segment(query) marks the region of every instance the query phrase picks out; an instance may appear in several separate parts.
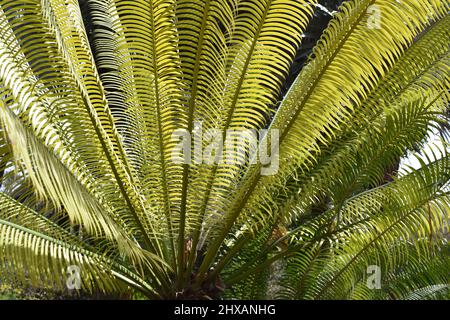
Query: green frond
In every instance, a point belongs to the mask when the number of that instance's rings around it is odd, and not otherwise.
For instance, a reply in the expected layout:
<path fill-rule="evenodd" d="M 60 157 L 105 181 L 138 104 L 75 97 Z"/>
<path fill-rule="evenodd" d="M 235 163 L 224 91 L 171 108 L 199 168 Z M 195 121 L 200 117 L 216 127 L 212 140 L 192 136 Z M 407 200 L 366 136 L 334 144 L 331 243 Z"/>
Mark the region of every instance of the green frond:
<path fill-rule="evenodd" d="M 2 19 L 8 19 L 4 29 L 2 39 L 4 66 L 3 72 L 6 88 L 12 92 L 20 110 L 44 136 L 46 141 L 61 139 L 61 143 L 72 147 L 70 151 L 75 155 L 84 179 L 89 178 L 109 189 L 109 195 L 119 192 L 122 196 L 109 199 L 116 206 L 127 212 L 137 228 L 141 229 L 141 237 L 146 238 L 147 247 L 151 245 L 138 217 L 142 212 L 142 198 L 137 195 L 131 182 L 132 176 L 129 166 L 125 165 L 126 159 L 109 110 L 84 31 L 77 2 L 73 2 L 69 7 L 64 2 L 52 1 L 30 1 L 20 8 L 14 7 L 14 1 L 3 1 L 2 6 Z M 71 114 L 70 119 L 59 122 L 52 120 L 44 121 L 47 117 L 65 119 L 65 114 Z M 54 124 L 58 125 L 54 130 L 50 129 Z M 59 61 L 55 66 L 54 61 Z"/>
<path fill-rule="evenodd" d="M 131 231 L 105 209 L 99 201 L 89 193 L 84 186 L 80 184 L 66 167 L 28 130 L 17 119 L 13 113 L 2 105 L 0 111 L 1 118 L 8 136 L 12 143 L 13 154 L 21 161 L 16 162 L 18 166 L 23 165 L 41 199 L 50 201 L 58 208 L 64 207 L 73 224 L 81 225 L 86 232 L 95 237 L 103 237 L 115 244 L 120 253 L 125 254 L 135 263 L 139 265 L 148 265 L 148 258 L 155 259 L 160 263 L 161 259 L 150 255 L 141 249 L 140 244 L 133 238 L 133 234 L 127 233 Z M 150 266 L 155 262 L 150 261 Z"/>
<path fill-rule="evenodd" d="M 392 270 L 402 261 L 407 261 L 410 257 L 407 250 L 402 250 L 403 246 L 408 246 L 412 243 L 417 253 L 421 256 L 430 255 L 436 248 L 435 244 L 443 240 L 442 230 L 448 230 L 449 195 L 440 188 L 448 187 L 449 175 L 444 173 L 448 171 L 448 158 L 444 158 L 391 184 L 384 188 L 378 189 L 371 195 L 373 207 L 366 206 L 363 212 L 359 206 L 356 210 L 359 214 L 345 215 L 345 208 L 341 209 L 345 220 L 369 214 L 369 219 L 362 223 L 350 226 L 356 233 L 350 233 L 349 239 L 345 240 L 345 230 L 343 234 L 335 238 L 336 249 L 332 251 L 335 256 L 336 270 L 330 265 L 318 279 L 311 297 L 322 298 L 328 294 L 338 298 L 337 290 L 341 290 L 346 285 L 353 284 L 351 280 L 355 273 L 359 272 L 369 264 L 379 265 L 386 270 Z M 410 190 L 414 184 L 414 191 Z M 362 195 L 366 198 L 367 194 Z M 375 204 L 378 199 L 378 205 Z"/>
<path fill-rule="evenodd" d="M 249 214 L 255 219 L 264 221 L 268 214 L 255 215 L 255 208 L 262 204 L 265 208 L 274 206 L 271 200 L 272 194 L 292 172 L 294 167 L 310 168 L 315 163 L 310 160 L 315 159 L 320 152 L 319 145 L 327 143 L 333 136 L 325 137 L 330 130 L 335 134 L 339 131 L 338 123 L 344 123 L 358 106 L 364 102 L 365 92 L 375 87 L 383 74 L 389 70 L 407 46 L 410 46 L 415 36 L 429 25 L 430 9 L 435 19 L 444 16 L 448 5 L 444 2 L 408 1 L 393 5 L 388 1 L 366 1 L 361 4 L 350 1 L 345 3 L 341 13 L 335 17 L 322 38 L 322 42 L 336 47 L 317 49 L 313 60 L 304 69 L 283 101 L 271 126 L 272 129 L 280 128 L 280 169 L 276 175 L 261 177 L 258 166 L 252 166 L 235 193 L 229 198 L 235 200 L 232 205 L 227 204 L 228 209 L 223 208 L 226 224 L 218 230 L 224 230 L 214 243 L 216 247 L 230 226 L 239 215 L 244 221 Z M 366 11 L 371 2 L 376 2 L 386 14 L 384 21 L 389 27 L 378 30 L 368 31 L 367 26 L 368 15 Z M 412 26 L 405 25 L 404 20 L 407 14 L 411 15 Z M 354 70 L 348 70 L 349 60 L 355 65 Z M 331 87 L 345 89 L 329 92 Z M 394 35 L 389 33 L 394 29 L 399 29 Z M 358 62 L 352 60 L 354 56 L 358 56 Z M 315 93 L 320 91 L 321 97 Z M 387 46 L 380 48 L 380 44 Z M 391 55 L 396 59 L 391 59 Z"/>
<path fill-rule="evenodd" d="M 413 246 L 405 249 L 411 251 L 408 255 L 408 260 L 403 263 L 399 263 L 394 271 L 388 273 L 385 277 L 379 288 L 375 290 L 368 288 L 366 276 L 362 276 L 358 282 L 356 282 L 352 289 L 348 294 L 348 299 L 385 299 L 408 300 L 444 299 L 449 290 L 448 285 L 449 278 L 447 270 L 448 261 L 448 257 L 439 252 L 435 256 L 428 257 L 417 255 L 414 250 Z"/>
<path fill-rule="evenodd" d="M 0 272 L 11 281 L 66 291 L 67 266 L 80 266 L 83 291 L 138 292 L 149 298 L 332 299 L 448 299 L 448 236 L 450 204 L 450 160 L 445 140 L 427 151 L 430 140 L 449 122 L 450 6 L 448 0 L 346 0 L 322 25 L 319 40 L 309 33 L 318 26 L 318 0 L 0 0 Z M 367 267 L 377 265 L 381 271 L 381 288 L 370 288 Z M 418 170 L 402 163 L 406 157 L 418 163 Z M 271 168 L 260 157 L 265 150 L 272 159 Z M 255 132 L 259 140 L 256 146 L 248 145 Z M 181 145 L 188 154 L 176 154 Z M 310 56 L 303 65 L 306 51 Z"/>
<path fill-rule="evenodd" d="M 2 274 L 9 272 L 11 281 L 19 281 L 24 284 L 30 283 L 34 286 L 62 290 L 66 290 L 67 271 L 69 266 L 78 266 L 81 271 L 80 275 L 82 288 L 87 291 L 100 290 L 106 292 L 124 292 L 129 284 L 145 292 L 157 295 L 148 284 L 144 287 L 135 281 L 141 278 L 137 276 L 127 278 L 127 268 L 114 268 L 110 261 L 102 258 L 96 254 L 82 249 L 76 244 L 67 243 L 0 219 L 0 241 L 2 252 L 0 263 L 3 269 Z"/>
<path fill-rule="evenodd" d="M 2 275 L 6 274 L 9 281 L 20 281 L 25 285 L 27 284 L 66 291 L 67 269 L 68 265 L 80 267 L 83 289 L 90 291 L 99 289 L 105 292 L 123 292 L 133 288 L 148 294 L 157 296 L 156 287 L 160 285 L 156 273 L 161 277 L 164 271 L 164 264 L 157 258 L 148 254 L 146 259 L 155 259 L 157 263 L 147 262 L 145 267 L 150 268 L 153 274 L 151 279 L 154 284 L 143 279 L 141 267 L 135 269 L 125 265 L 124 262 L 111 245 L 105 242 L 101 243 L 97 238 L 82 237 L 72 233 L 69 224 L 61 222 L 59 218 L 45 218 L 45 212 L 37 212 L 27 207 L 4 194 L 0 192 L 0 224 L 2 228 L 0 235 L 0 239 L 2 254 L 0 265 L 2 265 Z"/>
<path fill-rule="evenodd" d="M 253 205 L 252 215 L 258 224 L 263 223 L 263 217 L 276 212 L 292 221 L 305 214 L 312 204 L 316 203 L 327 194 L 337 193 L 341 185 L 350 195 L 359 183 L 370 183 L 375 184 L 383 177 L 385 169 L 415 143 L 424 139 L 429 131 L 440 121 L 440 113 L 445 107 L 446 95 L 445 91 L 448 86 L 448 24 L 450 20 L 446 17 L 437 23 L 420 38 L 411 48 L 406 51 L 394 66 L 380 82 L 376 90 L 363 103 L 364 108 L 359 111 L 360 119 L 356 115 L 348 128 L 333 143 L 329 148 L 322 147 L 321 154 L 316 155 L 317 163 L 308 172 L 301 168 L 287 180 L 279 183 L 276 191 L 269 190 L 256 193 L 260 202 L 261 214 L 257 215 Z M 430 97 L 434 95 L 438 97 L 430 110 L 421 96 Z M 393 118 L 399 116 L 403 119 L 404 127 L 388 127 L 385 123 L 399 123 Z M 437 49 L 428 55 L 430 46 Z M 247 215 L 242 215 L 242 221 L 248 221 Z M 387 110 L 396 110 L 387 116 Z M 364 173 L 364 167 L 371 171 Z M 411 99 L 418 99 L 413 104 Z M 385 103 L 379 103 L 381 98 Z M 264 199 L 271 199 L 269 203 Z M 410 116 L 416 114 L 417 118 Z M 273 207 L 279 209 L 274 211 Z"/>
<path fill-rule="evenodd" d="M 97 59 L 98 68 L 105 71 L 100 73 L 112 111 L 116 125 L 123 138 L 124 146 L 132 166 L 136 171 L 139 182 L 139 192 L 144 194 L 146 199 L 151 199 L 152 205 L 147 207 L 150 215 L 160 216 L 162 214 L 167 217 L 166 233 L 173 242 L 177 228 L 176 220 L 179 215 L 180 197 L 181 191 L 180 186 L 182 167 L 170 161 L 171 151 L 174 143 L 171 139 L 172 132 L 187 126 L 182 104 L 183 87 L 177 48 L 175 28 L 172 22 L 175 18 L 175 1 L 85 1 L 92 18 L 94 51 Z M 148 216 L 143 216 L 147 221 L 146 231 L 151 232 L 148 225 L 154 223 Z"/>
<path fill-rule="evenodd" d="M 290 64 L 301 41 L 301 37 L 312 14 L 312 4 L 302 0 L 290 3 L 285 1 L 270 0 L 266 1 L 239 1 L 233 28 L 229 36 L 228 50 L 225 57 L 226 67 L 224 81 L 219 88 L 219 100 L 217 116 L 211 113 L 207 116 L 215 116 L 213 128 L 220 130 L 259 130 L 265 128 L 276 104 L 283 81 L 287 76 Z M 223 160 L 227 157 L 237 160 L 242 160 L 236 150 L 241 150 L 246 141 L 235 141 L 235 150 L 220 150 L 218 156 L 220 163 L 207 166 L 200 166 L 195 172 L 192 182 L 190 209 L 193 213 L 200 212 L 201 218 L 194 234 L 194 244 L 204 243 L 219 218 L 215 212 L 221 212 L 228 202 L 228 196 L 236 186 L 235 181 L 241 178 L 244 161 L 235 161 L 231 164 Z M 202 121 L 204 131 L 212 126 L 208 118 L 200 116 L 196 121 Z M 207 228 L 200 230 L 201 223 L 206 224 Z M 230 135 L 221 139 L 228 142 Z M 202 141 L 204 146 L 208 146 L 209 141 Z"/>

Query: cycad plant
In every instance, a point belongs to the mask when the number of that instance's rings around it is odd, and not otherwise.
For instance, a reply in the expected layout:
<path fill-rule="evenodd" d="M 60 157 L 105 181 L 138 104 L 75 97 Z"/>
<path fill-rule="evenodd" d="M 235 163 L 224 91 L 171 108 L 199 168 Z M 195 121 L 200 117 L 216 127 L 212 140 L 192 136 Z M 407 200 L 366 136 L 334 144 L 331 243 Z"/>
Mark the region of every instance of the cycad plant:
<path fill-rule="evenodd" d="M 319 1 L 305 0 L 0 0 L 0 156 L 0 274 L 4 280 L 65 291 L 69 276 L 81 276 L 81 289 L 87 292 L 125 293 L 154 299 L 265 298 L 311 299 L 370 299 L 449 298 L 449 253 L 446 244 L 450 207 L 450 158 L 445 140 L 428 153 L 421 152 L 426 141 L 448 121 L 450 20 L 448 0 L 348 0 L 339 7 L 289 89 L 282 90 Z M 418 168 L 397 165 L 406 154 L 420 163 Z M 253 132 L 261 139 L 256 147 L 242 136 Z"/>

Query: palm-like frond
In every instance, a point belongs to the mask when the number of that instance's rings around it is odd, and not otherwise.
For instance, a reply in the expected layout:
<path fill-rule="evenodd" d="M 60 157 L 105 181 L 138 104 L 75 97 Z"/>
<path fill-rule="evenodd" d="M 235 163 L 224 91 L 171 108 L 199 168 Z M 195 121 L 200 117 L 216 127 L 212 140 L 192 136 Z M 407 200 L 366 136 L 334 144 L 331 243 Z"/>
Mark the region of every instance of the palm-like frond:
<path fill-rule="evenodd" d="M 151 298 L 218 297 L 267 298 L 267 283 L 279 285 L 278 295 L 289 298 L 339 298 L 408 299 L 445 296 L 447 292 L 445 237 L 448 227 L 450 170 L 447 145 L 434 160 L 418 154 L 422 168 L 401 174 L 396 171 L 400 157 L 421 147 L 448 117 L 450 4 L 444 0 L 344 0 L 284 97 L 295 57 L 304 51 L 302 44 L 318 0 L 26 0 L 0 0 L 0 266 L 12 278 L 38 286 L 64 288 L 64 272 L 69 265 L 80 265 L 85 290 L 138 291 Z M 268 130 L 265 142 L 279 131 L 278 172 L 269 176 L 263 163 L 252 164 L 251 154 L 238 152 L 246 147 L 236 130 Z M 220 130 L 222 142 L 237 139 L 236 149 L 220 148 L 215 157 L 235 160 L 207 163 L 200 160 L 212 142 L 200 134 L 209 130 Z M 173 152 L 180 142 L 173 134 L 178 131 L 194 133 L 188 142 L 193 158 L 185 164 L 173 160 Z M 380 292 L 367 289 L 364 273 L 368 264 L 379 264 L 385 284 Z M 373 10 L 380 11 L 379 27 L 371 27 Z M 277 147 L 276 143 L 262 143 L 258 148 Z M 273 263 L 282 277 L 272 277 Z"/>

